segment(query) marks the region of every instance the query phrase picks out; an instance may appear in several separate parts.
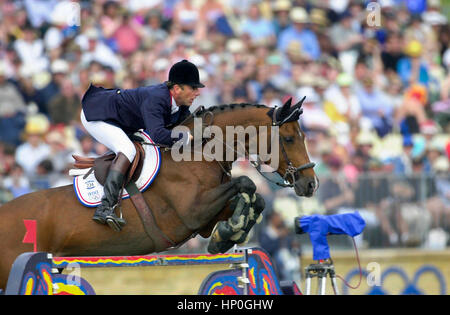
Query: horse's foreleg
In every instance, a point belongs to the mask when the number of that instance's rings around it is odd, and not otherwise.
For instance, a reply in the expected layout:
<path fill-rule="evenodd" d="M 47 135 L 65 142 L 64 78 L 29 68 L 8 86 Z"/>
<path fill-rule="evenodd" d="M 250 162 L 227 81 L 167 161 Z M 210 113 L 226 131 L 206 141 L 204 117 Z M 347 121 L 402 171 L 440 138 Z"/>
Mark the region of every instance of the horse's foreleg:
<path fill-rule="evenodd" d="M 264 209 L 265 205 L 264 199 L 258 194 L 248 195 L 245 193 L 239 193 L 235 199 L 230 202 L 230 207 L 233 211 L 232 216 L 226 221 L 219 221 L 214 228 L 212 236 L 207 250 L 212 254 L 223 253 L 227 251 L 236 244 L 241 244 L 246 242 L 251 228 L 263 217 L 259 216 Z"/>
<path fill-rule="evenodd" d="M 232 179 L 228 182 L 206 191 L 199 197 L 197 202 L 188 216 L 183 217 L 184 224 L 191 230 L 201 231 L 203 237 L 207 231 L 212 229 L 218 219 L 227 219 L 232 214 L 231 210 L 228 214 L 223 212 L 229 201 L 231 199 L 239 193 L 246 193 L 251 195 L 255 192 L 256 187 L 252 181 L 246 176 L 237 177 Z"/>

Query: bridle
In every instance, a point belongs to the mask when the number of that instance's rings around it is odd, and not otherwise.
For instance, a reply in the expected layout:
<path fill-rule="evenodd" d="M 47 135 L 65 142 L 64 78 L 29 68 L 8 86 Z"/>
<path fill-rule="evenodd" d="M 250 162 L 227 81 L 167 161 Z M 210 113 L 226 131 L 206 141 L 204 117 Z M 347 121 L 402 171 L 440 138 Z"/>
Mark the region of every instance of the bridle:
<path fill-rule="evenodd" d="M 299 172 L 310 168 L 314 168 L 316 164 L 313 162 L 308 162 L 302 165 L 297 167 L 293 165 L 287 154 L 283 143 L 284 141 L 281 135 L 279 135 L 279 142 L 281 147 L 281 151 L 284 159 L 287 165 L 284 175 L 282 176 L 283 182 L 275 181 L 265 175 L 261 170 L 261 160 L 257 156 L 257 161 L 249 161 L 261 175 L 267 180 L 279 186 L 284 187 L 294 187 L 296 181 L 296 176 Z M 276 107 L 273 112 L 272 121 L 272 126 L 280 126 L 289 120 L 293 116 L 297 114 L 299 115 L 304 111 L 300 108 L 296 108 L 289 116 L 284 119 L 280 121 L 276 121 L 276 114 L 280 107 Z M 292 179 L 292 184 L 288 179 Z M 317 181 L 318 183 L 318 179 L 316 176 Z"/>

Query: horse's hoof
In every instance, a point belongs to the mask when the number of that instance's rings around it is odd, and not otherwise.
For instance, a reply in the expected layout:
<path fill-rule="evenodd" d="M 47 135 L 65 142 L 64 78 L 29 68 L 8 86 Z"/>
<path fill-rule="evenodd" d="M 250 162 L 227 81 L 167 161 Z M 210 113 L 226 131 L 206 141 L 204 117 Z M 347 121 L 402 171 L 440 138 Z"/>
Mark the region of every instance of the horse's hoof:
<path fill-rule="evenodd" d="M 236 243 L 229 240 L 225 240 L 227 241 L 214 242 L 210 242 L 207 248 L 207 250 L 210 254 L 214 254 L 225 253 L 235 245 L 235 244 Z"/>
<path fill-rule="evenodd" d="M 251 196 L 256 192 L 256 186 L 252 180 L 249 177 L 245 176 L 241 176 L 240 178 L 239 176 L 240 187 L 239 191 L 242 193 L 244 192 Z"/>

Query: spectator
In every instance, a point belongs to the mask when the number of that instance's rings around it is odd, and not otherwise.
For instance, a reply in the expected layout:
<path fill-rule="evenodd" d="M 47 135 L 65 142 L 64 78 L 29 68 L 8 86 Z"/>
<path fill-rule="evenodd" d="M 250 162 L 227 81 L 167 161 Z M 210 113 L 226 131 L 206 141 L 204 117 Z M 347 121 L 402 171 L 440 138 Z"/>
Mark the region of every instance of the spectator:
<path fill-rule="evenodd" d="M 281 32 L 288 28 L 290 25 L 289 12 L 292 6 L 291 1 L 285 0 L 276 0 L 273 5 L 274 18 L 273 19 L 273 26 L 277 39 Z"/>
<path fill-rule="evenodd" d="M 61 90 L 61 85 L 63 80 L 67 74 L 69 70 L 69 65 L 64 59 L 58 59 L 53 61 L 51 65 L 51 77 L 48 83 L 47 83 L 41 88 L 36 90 L 36 98 L 40 112 L 48 115 L 49 113 L 48 105 L 52 98 L 59 94 Z"/>
<path fill-rule="evenodd" d="M 331 122 L 329 118 L 324 111 L 321 104 L 319 97 L 312 87 L 303 87 L 296 91 L 298 101 L 305 96 L 305 100 L 303 103 L 303 108 L 304 114 L 300 116 L 301 127 L 302 126 L 306 132 L 315 131 L 326 131 L 331 127 Z"/>
<path fill-rule="evenodd" d="M 161 12 L 154 10 L 149 12 L 146 22 L 143 26 L 143 33 L 142 40 L 152 43 L 156 41 L 163 41 L 167 36 L 167 31 L 162 28 L 162 23 Z"/>
<path fill-rule="evenodd" d="M 353 23 L 352 25 L 353 17 L 350 11 L 346 11 L 341 14 L 339 23 L 335 24 L 330 31 L 329 37 L 331 40 L 338 53 L 338 57 L 343 66 L 344 71 L 351 73 L 355 65 L 364 40 L 363 36 L 359 32 L 353 28 Z"/>
<path fill-rule="evenodd" d="M 389 33 L 387 36 L 385 45 L 384 49 L 381 53 L 381 57 L 385 73 L 397 73 L 399 59 L 400 60 L 404 58 L 403 45 L 402 46 L 403 40 L 399 33 Z"/>
<path fill-rule="evenodd" d="M 28 17 L 31 23 L 34 28 L 39 28 L 45 23 L 51 21 L 51 14 L 58 1 L 56 0 L 41 1 L 39 0 L 24 0 L 24 5 L 27 11 Z"/>
<path fill-rule="evenodd" d="M 413 155 L 412 155 L 414 143 L 412 136 L 408 135 L 403 137 L 403 149 L 402 153 L 391 161 L 394 167 L 394 174 L 401 175 L 408 175 L 412 174 L 413 169 L 412 168 Z"/>
<path fill-rule="evenodd" d="M 265 249 L 272 258 L 275 266 L 275 270 L 280 281 L 287 280 L 300 280 L 300 261 L 301 253 L 300 246 L 286 226 L 280 214 L 274 211 L 269 215 L 267 227 L 261 232 L 259 239 L 259 243 L 262 248 Z"/>
<path fill-rule="evenodd" d="M 78 120 L 80 113 L 81 106 L 80 105 L 80 100 L 78 96 L 75 92 L 74 86 L 70 80 L 66 78 L 64 78 L 61 83 L 61 94 L 55 95 L 50 101 L 49 106 L 49 118 L 51 123 L 54 124 L 70 125 L 74 121 Z"/>
<path fill-rule="evenodd" d="M 31 192 L 30 184 L 28 178 L 25 176 L 23 168 L 19 164 L 14 164 L 10 172 L 9 171 L 9 176 L 6 177 L 3 182 L 3 186 L 7 189 L 12 193 L 13 198 L 16 198 L 20 196 Z"/>
<path fill-rule="evenodd" d="M 24 169 L 26 175 L 31 177 L 35 175 L 37 171 L 37 167 L 40 162 L 48 157 L 50 153 L 50 147 L 43 141 L 43 137 L 48 129 L 48 120 L 42 115 L 36 115 L 29 119 L 25 126 L 25 142 L 18 146 L 15 155 L 16 162 Z"/>
<path fill-rule="evenodd" d="M 388 175 L 381 161 L 373 159 L 368 163 L 367 170 L 371 173 L 365 174 L 360 174 L 355 192 L 355 207 L 360 209 L 364 212 L 369 212 L 365 215 L 371 215 L 375 217 L 376 224 L 368 228 L 370 229 L 377 228 L 381 228 L 381 238 L 371 240 L 371 246 L 376 246 L 397 245 L 399 240 L 396 230 L 391 223 L 391 219 L 392 213 L 388 212 L 390 200 L 390 183 Z"/>
<path fill-rule="evenodd" d="M 336 156 L 331 156 L 326 162 L 331 172 L 326 181 L 322 181 L 319 196 L 320 201 L 324 204 L 327 214 L 335 214 L 340 211 L 352 208 L 354 200 L 354 194 L 342 173 L 342 161 Z"/>
<path fill-rule="evenodd" d="M 98 155 L 95 151 L 95 140 L 90 136 L 86 134 L 84 134 L 80 139 L 80 144 L 79 148 L 75 149 L 73 153 L 71 154 L 84 157 L 98 157 Z"/>
<path fill-rule="evenodd" d="M 299 41 L 301 44 L 302 50 L 306 55 L 309 58 L 313 60 L 318 60 L 321 54 L 319 44 L 316 35 L 311 30 L 307 29 L 307 25 L 309 22 L 309 18 L 308 14 L 304 8 L 300 7 L 296 7 L 291 10 L 290 14 L 290 18 L 292 22 L 291 26 L 280 33 L 280 36 L 278 42 L 278 48 L 281 52 L 285 53 L 289 45 L 292 41 Z"/>
<path fill-rule="evenodd" d="M 80 46 L 83 52 L 81 57 L 81 61 L 82 65 L 89 65 L 93 61 L 99 62 L 100 64 L 109 66 L 116 71 L 120 71 L 122 67 L 122 63 L 119 56 L 115 55 L 113 51 L 107 45 L 103 44 L 100 40 L 100 35 L 97 29 L 91 28 L 83 34 L 78 36 L 76 40 Z"/>
<path fill-rule="evenodd" d="M 23 31 L 23 38 L 17 39 L 14 43 L 14 47 L 22 63 L 39 71 L 45 70 L 48 66 L 49 62 L 45 55 L 44 45 L 42 39 L 39 38 L 36 30 L 31 27 L 32 26 L 27 25 Z"/>
<path fill-rule="evenodd" d="M 422 58 L 423 50 L 422 44 L 417 40 L 412 40 L 406 43 L 405 52 L 406 56 L 400 59 L 397 64 L 397 72 L 400 77 L 402 81 L 404 86 L 408 86 L 412 84 L 418 83 L 428 87 L 429 79 L 429 75 L 426 63 L 424 61 Z"/>
<path fill-rule="evenodd" d="M 182 0 L 178 1 L 174 8 L 173 19 L 173 23 L 180 27 L 182 32 L 188 34 L 193 35 L 196 29 L 197 22 L 199 21 L 199 12 L 198 8 L 194 7 L 192 0 Z"/>
<path fill-rule="evenodd" d="M 425 87 L 417 84 L 413 84 L 405 92 L 404 96 L 404 100 L 397 110 L 395 114 L 397 123 L 400 127 L 401 134 L 409 135 L 416 134 L 421 132 L 421 125 L 425 124 L 428 119 L 425 111 L 425 107 L 427 103 L 427 91 Z"/>
<path fill-rule="evenodd" d="M 250 6 L 248 13 L 248 17 L 242 22 L 241 29 L 241 34 L 248 36 L 249 39 L 252 44 L 263 43 L 267 45 L 273 45 L 275 42 L 275 31 L 272 24 L 267 20 L 262 17 L 259 6 L 255 3 Z"/>
<path fill-rule="evenodd" d="M 370 121 L 372 126 L 381 138 L 382 137 L 391 132 L 393 125 L 392 117 L 393 111 L 393 106 L 383 92 L 374 86 L 373 78 L 368 76 L 363 79 L 363 86 L 355 91 L 361 106 L 362 116 L 367 117 Z"/>
<path fill-rule="evenodd" d="M 343 122 L 350 125 L 357 124 L 361 117 L 361 109 L 359 101 L 356 95 L 351 88 L 354 79 L 348 73 L 341 73 L 336 79 L 337 86 L 328 89 L 325 94 L 325 101 L 328 106 L 325 110 L 330 118 L 336 122 Z"/>
<path fill-rule="evenodd" d="M 68 162 L 72 159 L 71 154 L 73 150 L 68 146 L 63 130 L 54 129 L 48 132 L 45 138 L 46 142 L 50 148 L 50 153 L 47 159 L 51 162 L 52 166 L 52 171 L 61 172 L 66 169 Z"/>
<path fill-rule="evenodd" d="M 15 145 L 20 144 L 20 135 L 25 123 L 26 106 L 16 86 L 7 80 L 6 75 L 6 66 L 4 62 L 0 62 L 0 141 Z"/>

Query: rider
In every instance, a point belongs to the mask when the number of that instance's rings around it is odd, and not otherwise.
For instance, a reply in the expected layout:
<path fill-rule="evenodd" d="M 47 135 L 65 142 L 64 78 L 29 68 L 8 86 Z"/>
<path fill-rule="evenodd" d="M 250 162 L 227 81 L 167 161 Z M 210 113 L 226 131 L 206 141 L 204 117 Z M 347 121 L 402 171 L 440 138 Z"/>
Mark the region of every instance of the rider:
<path fill-rule="evenodd" d="M 200 93 L 199 88 L 205 87 L 199 80 L 199 71 L 194 64 L 186 60 L 183 60 L 174 64 L 169 71 L 168 81 L 157 85 L 141 87 L 134 89 L 106 89 L 91 85 L 85 93 L 82 100 L 81 122 L 89 134 L 116 154 L 111 166 L 104 185 L 104 195 L 93 217 L 94 221 L 101 224 L 107 223 L 112 227 L 125 225 L 125 221 L 121 218 L 117 217 L 114 210 L 119 200 L 119 195 L 125 180 L 126 173 L 136 154 L 136 150 L 128 135 L 132 134 L 140 129 L 144 129 L 155 143 L 171 146 L 178 141 L 183 141 L 187 144 L 193 137 L 189 134 L 182 134 L 177 138 L 171 138 L 171 131 L 167 127 L 181 121 L 190 114 L 189 107 Z"/>

